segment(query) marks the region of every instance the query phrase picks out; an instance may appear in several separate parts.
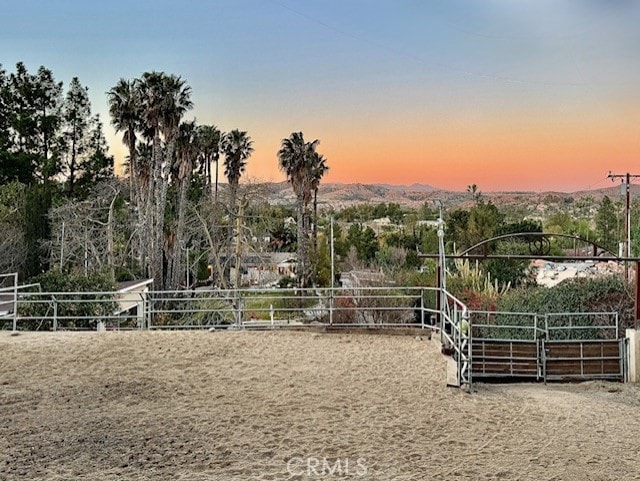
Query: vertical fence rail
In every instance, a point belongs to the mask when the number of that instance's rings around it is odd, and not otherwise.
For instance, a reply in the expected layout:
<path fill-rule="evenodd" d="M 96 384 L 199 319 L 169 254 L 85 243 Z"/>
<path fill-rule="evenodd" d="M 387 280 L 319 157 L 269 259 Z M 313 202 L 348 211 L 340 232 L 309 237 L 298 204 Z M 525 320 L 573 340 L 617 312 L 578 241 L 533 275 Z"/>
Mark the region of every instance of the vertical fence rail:
<path fill-rule="evenodd" d="M 472 362 L 472 353 L 471 349 L 473 344 L 470 334 L 472 324 L 467 307 L 459 300 L 443 289 L 438 295 L 442 298 L 440 316 L 441 342 L 445 352 L 450 350 L 453 357 L 456 363 L 456 381 L 458 386 L 466 385 L 471 392 L 473 383 Z"/>
<path fill-rule="evenodd" d="M 473 385 L 473 336 L 471 335 L 472 331 L 472 321 L 468 311 L 465 308 L 464 315 L 462 320 L 463 324 L 465 321 L 467 325 L 466 335 L 463 331 L 463 343 L 466 342 L 467 344 L 466 348 L 467 362 L 467 373 L 469 389 L 471 390 Z M 461 349 L 464 351 L 464 344 Z"/>
<path fill-rule="evenodd" d="M 334 315 L 334 305 L 335 289 L 332 287 L 329 292 L 330 292 L 329 297 L 329 325 L 333 327 Z M 271 317 L 272 323 L 273 321 L 273 314 Z M 333 264 L 332 266 L 332 271 L 333 269 Z M 333 238 L 332 241 L 333 243 Z M 333 285 L 333 280 L 332 283 Z"/>
<path fill-rule="evenodd" d="M 54 332 L 57 331 L 58 325 L 58 303 L 56 298 L 54 294 L 50 297 L 52 298 L 53 312 L 53 325 L 52 327 Z"/>
<path fill-rule="evenodd" d="M 13 273 L 14 280 L 14 284 L 13 289 L 14 287 L 13 310 L 13 322 L 12 331 L 15 332 L 17 331 L 18 308 L 18 273 Z"/>
<path fill-rule="evenodd" d="M 4 303 L 7 305 L 11 305 L 12 312 L 10 317 L 11 319 L 12 330 L 14 333 L 17 329 L 18 313 L 18 300 L 19 282 L 18 273 L 14 272 L 16 273 L 0 274 L 0 280 L 9 279 L 14 283 L 9 287 L 0 287 L 0 292 L 4 292 L 11 293 L 11 301 Z"/>
<path fill-rule="evenodd" d="M 424 293 L 424 289 L 421 289 L 420 294 L 420 312 L 421 320 L 420 318 L 421 328 L 424 329 L 425 325 L 425 314 Z"/>

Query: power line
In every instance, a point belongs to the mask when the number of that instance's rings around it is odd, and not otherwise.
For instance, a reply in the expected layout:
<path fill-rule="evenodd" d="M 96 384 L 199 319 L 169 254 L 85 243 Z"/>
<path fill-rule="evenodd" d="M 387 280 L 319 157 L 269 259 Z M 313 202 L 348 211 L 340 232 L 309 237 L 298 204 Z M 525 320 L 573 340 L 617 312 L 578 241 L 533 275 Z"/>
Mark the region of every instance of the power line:
<path fill-rule="evenodd" d="M 608 176 L 605 176 L 605 177 L 597 181 L 582 189 L 579 190 L 582 191 L 589 191 L 593 189 L 594 187 L 599 186 L 605 182 L 606 181 L 610 179 Z"/>

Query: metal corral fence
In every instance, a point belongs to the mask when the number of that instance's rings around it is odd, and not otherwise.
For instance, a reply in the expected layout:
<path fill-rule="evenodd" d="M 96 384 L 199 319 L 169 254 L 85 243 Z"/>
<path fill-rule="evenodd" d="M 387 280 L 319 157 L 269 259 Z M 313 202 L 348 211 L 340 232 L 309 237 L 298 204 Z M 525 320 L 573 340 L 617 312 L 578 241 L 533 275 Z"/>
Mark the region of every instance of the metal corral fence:
<path fill-rule="evenodd" d="M 479 339 L 510 340 L 536 340 L 540 339 L 553 340 L 575 340 L 618 339 L 620 334 L 619 319 L 619 312 L 594 312 L 550 313 L 541 315 L 532 313 L 489 311 L 469 311 L 473 337 Z"/>
<path fill-rule="evenodd" d="M 581 312 L 579 313 L 553 313 L 545 315 L 545 328 L 548 340 L 595 340 L 618 339 L 620 331 L 619 324 L 619 313 L 615 312 Z"/>
<path fill-rule="evenodd" d="M 534 341 L 540 339 L 544 339 L 552 341 L 564 340 L 601 339 L 618 339 L 620 332 L 620 315 L 616 312 L 569 312 L 542 314 L 534 314 L 527 312 L 470 311 L 469 315 L 472 327 L 472 334 L 475 339 L 513 340 Z"/>
<path fill-rule="evenodd" d="M 339 327 L 431 328 L 436 319 L 435 301 L 437 289 L 426 287 L 364 287 L 344 289 L 268 289 L 149 291 L 116 293 L 112 292 L 28 292 L 21 290 L 16 294 L 16 306 L 15 327 L 19 330 L 171 329 L 263 329 L 325 325 Z M 12 327 L 5 322 L 4 328 Z"/>
<path fill-rule="evenodd" d="M 542 316 L 529 313 L 470 311 L 466 305 L 445 290 L 429 287 L 360 287 L 348 288 L 207 290 L 100 292 L 38 292 L 38 286 L 19 286 L 14 282 L 13 286 L 1 289 L 2 309 L 1 325 L 4 329 L 29 330 L 221 329 L 297 329 L 314 326 L 330 326 L 334 328 L 439 328 L 443 351 L 451 355 L 457 366 L 456 384 L 471 386 L 474 378 L 586 379 L 622 379 L 626 376 L 624 339 L 620 339 L 618 313 L 555 313 Z"/>
<path fill-rule="evenodd" d="M 0 322 L 5 322 L 10 321 L 13 330 L 16 330 L 16 319 L 18 292 L 19 288 L 18 281 L 18 273 L 11 273 L 7 274 L 0 274 Z M 11 285 L 7 287 L 3 287 L 6 281 L 11 281 Z"/>
<path fill-rule="evenodd" d="M 471 316 L 471 330 L 473 342 L 472 361 L 472 371 L 476 379 L 500 379 L 511 378 L 538 379 L 542 371 L 540 359 L 540 341 L 545 338 L 544 322 L 540 322 L 537 314 L 516 312 L 472 311 Z"/>
<path fill-rule="evenodd" d="M 472 352 L 473 338 L 469 335 L 471 327 L 470 322 L 471 318 L 470 313 L 466 305 L 443 289 L 440 293 L 441 298 L 440 305 L 442 306 L 440 324 L 442 325 L 441 334 L 441 341 L 443 348 L 443 352 L 451 355 L 456 364 L 455 379 L 448 379 L 448 384 L 455 385 L 460 387 L 466 385 L 471 389 L 473 381 L 472 358 Z"/>
<path fill-rule="evenodd" d="M 548 314 L 545 318 L 546 338 L 542 342 L 541 354 L 542 358 L 544 380 L 605 379 L 625 381 L 628 373 L 626 339 L 620 338 L 619 317 L 617 312 L 591 313 L 576 313 Z"/>
<path fill-rule="evenodd" d="M 552 313 L 541 315 L 526 313 L 474 311 L 470 315 L 473 347 L 472 354 L 472 372 L 476 379 L 524 378 L 534 380 L 574 380 L 601 379 L 624 380 L 626 376 L 626 341 L 620 338 L 619 315 L 615 312 Z"/>
<path fill-rule="evenodd" d="M 483 311 L 471 311 L 470 316 L 472 328 L 472 337 L 479 339 L 512 340 L 534 340 L 544 337 L 544 323 L 539 323 L 539 318 L 538 314 L 517 312 Z"/>

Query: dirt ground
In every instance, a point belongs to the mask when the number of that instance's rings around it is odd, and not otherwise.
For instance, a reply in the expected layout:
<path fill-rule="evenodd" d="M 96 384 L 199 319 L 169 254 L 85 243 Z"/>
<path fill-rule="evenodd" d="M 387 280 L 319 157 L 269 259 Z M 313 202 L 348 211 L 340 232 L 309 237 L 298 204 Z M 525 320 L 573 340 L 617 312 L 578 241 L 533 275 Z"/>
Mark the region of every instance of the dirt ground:
<path fill-rule="evenodd" d="M 632 385 L 598 382 L 568 385 L 522 385 L 480 386 L 473 395 L 445 386 L 444 360 L 433 342 L 413 337 L 279 332 L 112 332 L 104 333 L 27 333 L 14 337 L 0 332 L 0 480 L 271 480 L 300 479 L 427 480 L 640 480 L 640 389 Z"/>

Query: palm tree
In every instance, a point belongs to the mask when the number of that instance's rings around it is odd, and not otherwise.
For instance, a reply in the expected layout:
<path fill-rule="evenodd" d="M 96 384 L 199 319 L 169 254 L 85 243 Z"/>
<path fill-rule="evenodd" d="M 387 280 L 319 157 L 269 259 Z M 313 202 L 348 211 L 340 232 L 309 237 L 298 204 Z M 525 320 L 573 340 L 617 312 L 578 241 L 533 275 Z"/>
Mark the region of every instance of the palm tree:
<path fill-rule="evenodd" d="M 253 152 L 252 141 L 246 131 L 240 131 L 236 129 L 223 135 L 222 142 L 222 150 L 225 156 L 224 164 L 225 168 L 225 175 L 228 179 L 229 185 L 230 200 L 229 201 L 231 213 L 235 212 L 235 205 L 239 180 L 246 167 L 247 160 Z"/>
<path fill-rule="evenodd" d="M 175 183 L 178 196 L 178 206 L 177 219 L 171 243 L 166 242 L 168 254 L 167 277 L 170 287 L 175 288 L 179 285 L 183 273 L 180 250 L 187 244 L 185 236 L 185 221 L 187 205 L 187 193 L 190 185 L 196 159 L 200 153 L 197 138 L 197 127 L 194 121 L 180 123 L 176 144 L 176 157 L 174 162 L 171 176 Z"/>
<path fill-rule="evenodd" d="M 164 217 L 169 176 L 169 168 L 173 162 L 180 121 L 185 112 L 193 106 L 190 98 L 191 90 L 182 78 L 160 72 L 145 72 L 136 84 L 141 104 L 141 116 L 146 135 L 152 139 L 152 163 L 150 185 L 150 193 L 147 197 L 146 214 L 149 225 L 149 239 L 151 243 L 151 252 L 150 259 L 152 272 L 156 288 L 163 288 L 164 284 L 163 240 L 164 234 Z M 162 139 L 165 144 L 163 149 Z"/>
<path fill-rule="evenodd" d="M 320 141 L 304 142 L 303 132 L 294 132 L 287 138 L 282 140 L 281 148 L 278 152 L 280 168 L 286 174 L 296 196 L 297 219 L 298 266 L 297 271 L 299 287 L 304 287 L 308 280 L 308 235 L 306 231 L 306 220 L 305 216 L 306 208 L 310 201 L 313 188 L 313 180 L 312 167 L 317 156 L 316 149 Z"/>
<path fill-rule="evenodd" d="M 136 212 L 136 221 L 138 230 L 136 238 L 136 242 L 132 243 L 132 251 L 138 251 L 135 255 L 140 261 L 140 267 L 144 272 L 148 255 L 148 244 L 142 240 L 147 236 L 145 232 L 146 220 L 144 209 L 149 182 L 149 165 L 146 144 L 137 142 L 136 133 L 142 128 L 141 110 L 139 92 L 134 81 L 121 78 L 116 85 L 107 92 L 111 121 L 117 132 L 123 132 L 123 141 L 129 152 L 128 164 L 129 186 L 129 195 L 131 203 Z"/>
<path fill-rule="evenodd" d="M 313 191 L 313 252 L 314 258 L 317 258 L 318 247 L 317 242 L 318 206 L 317 201 L 318 192 L 321 179 L 330 168 L 326 165 L 326 158 L 322 155 L 316 152 L 313 153 L 316 154 L 312 156 L 311 175 L 311 187 Z"/>
<path fill-rule="evenodd" d="M 215 163 L 215 194 L 214 199 L 217 204 L 218 192 L 218 166 L 220 153 L 221 133 L 218 128 L 212 125 L 203 125 L 198 127 L 197 132 L 197 141 L 199 146 L 201 162 L 200 169 L 201 174 L 205 179 L 205 183 L 210 193 L 211 181 L 211 162 Z"/>
<path fill-rule="evenodd" d="M 137 183 L 138 167 L 136 161 L 136 132 L 141 124 L 139 102 L 134 82 L 121 78 L 115 86 L 107 92 L 108 98 L 109 108 L 112 124 L 117 132 L 123 132 L 123 143 L 127 146 L 129 153 L 129 165 L 130 197 L 133 203 L 137 202 L 136 187 Z"/>
<path fill-rule="evenodd" d="M 227 243 L 227 252 L 231 252 L 231 243 L 233 235 L 233 221 L 237 219 L 237 209 L 236 204 L 238 187 L 240 178 L 246 167 L 247 161 L 253 151 L 252 142 L 246 131 L 240 131 L 236 129 L 223 135 L 222 142 L 222 150 L 225 156 L 224 164 L 225 168 L 225 176 L 227 177 L 229 186 L 229 225 Z M 236 276 L 238 276 L 239 266 L 239 260 L 236 255 Z M 236 234 L 240 237 L 240 231 Z M 236 280 L 236 288 L 239 287 Z"/>

